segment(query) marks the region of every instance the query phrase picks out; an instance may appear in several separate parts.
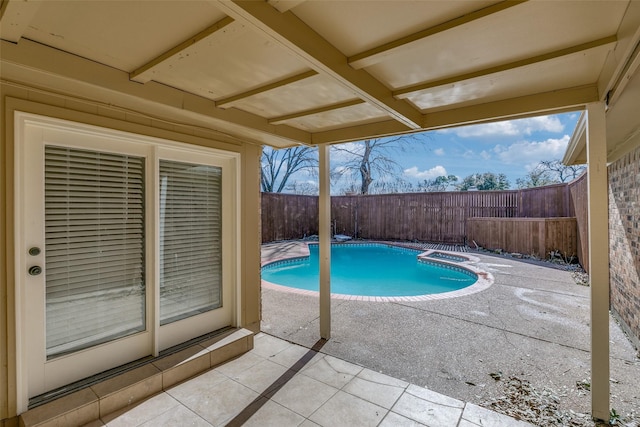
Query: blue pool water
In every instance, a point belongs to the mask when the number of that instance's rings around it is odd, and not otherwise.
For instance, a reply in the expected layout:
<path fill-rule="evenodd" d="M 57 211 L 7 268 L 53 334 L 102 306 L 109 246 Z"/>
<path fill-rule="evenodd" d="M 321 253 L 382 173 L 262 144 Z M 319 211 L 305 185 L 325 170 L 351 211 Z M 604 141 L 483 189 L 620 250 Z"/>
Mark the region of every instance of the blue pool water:
<path fill-rule="evenodd" d="M 331 256 L 331 292 L 338 294 L 370 296 L 413 296 L 447 292 L 461 289 L 471 285 L 477 281 L 477 276 L 471 271 L 458 267 L 445 266 L 436 262 L 418 260 L 417 256 L 421 251 L 402 248 L 381 244 L 365 244 L 363 245 L 332 245 Z M 318 245 L 309 245 L 310 257 L 281 261 L 266 265 L 262 269 L 262 278 L 268 282 L 300 289 L 319 291 L 319 281 Z"/>

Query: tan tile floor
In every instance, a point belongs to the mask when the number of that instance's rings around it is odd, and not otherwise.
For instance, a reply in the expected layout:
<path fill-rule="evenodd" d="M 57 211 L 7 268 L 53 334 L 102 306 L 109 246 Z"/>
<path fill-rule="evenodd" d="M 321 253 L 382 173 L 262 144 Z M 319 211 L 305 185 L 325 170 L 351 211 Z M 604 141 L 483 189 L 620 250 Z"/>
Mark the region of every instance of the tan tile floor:
<path fill-rule="evenodd" d="M 463 402 L 324 354 L 260 333 L 255 338 L 254 349 L 238 358 L 167 390 L 139 404 L 103 417 L 90 425 L 125 426 L 278 426 L 381 426 L 488 427 L 524 427 L 530 425 L 469 403 Z"/>

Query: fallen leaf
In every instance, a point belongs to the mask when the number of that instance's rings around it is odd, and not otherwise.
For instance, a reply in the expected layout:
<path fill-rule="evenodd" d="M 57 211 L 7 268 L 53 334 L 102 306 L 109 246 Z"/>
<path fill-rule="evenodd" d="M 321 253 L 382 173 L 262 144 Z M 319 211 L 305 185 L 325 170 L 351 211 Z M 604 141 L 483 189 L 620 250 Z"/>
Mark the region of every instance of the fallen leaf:
<path fill-rule="evenodd" d="M 499 371 L 496 373 L 491 373 L 489 374 L 494 380 L 499 381 L 502 377 L 502 373 L 503 372 Z"/>

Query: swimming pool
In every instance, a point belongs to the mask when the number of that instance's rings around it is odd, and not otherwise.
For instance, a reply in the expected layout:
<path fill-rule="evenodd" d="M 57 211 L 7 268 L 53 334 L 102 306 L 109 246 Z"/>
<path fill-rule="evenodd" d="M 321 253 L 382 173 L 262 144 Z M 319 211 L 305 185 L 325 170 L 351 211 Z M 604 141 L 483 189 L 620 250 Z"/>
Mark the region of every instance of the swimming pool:
<path fill-rule="evenodd" d="M 469 287 L 478 282 L 479 276 L 468 268 L 459 266 L 452 262 L 439 262 L 428 256 L 417 257 L 424 251 L 376 243 L 365 244 L 332 244 L 331 289 L 332 294 L 385 297 L 404 297 L 430 295 L 453 292 Z M 277 261 L 265 265 L 262 269 L 262 278 L 266 282 L 307 291 L 317 292 L 319 287 L 318 244 L 309 244 L 309 257 L 302 257 Z"/>

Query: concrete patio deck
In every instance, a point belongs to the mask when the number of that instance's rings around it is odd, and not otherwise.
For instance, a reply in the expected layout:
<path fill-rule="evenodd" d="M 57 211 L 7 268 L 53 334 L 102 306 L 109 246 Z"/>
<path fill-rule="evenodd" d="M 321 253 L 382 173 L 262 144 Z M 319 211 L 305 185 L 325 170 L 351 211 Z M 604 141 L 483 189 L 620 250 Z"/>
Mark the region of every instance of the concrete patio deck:
<path fill-rule="evenodd" d="M 490 288 L 472 295 L 433 301 L 405 302 L 369 302 L 332 299 L 332 337 L 322 348 L 323 353 L 466 402 L 481 404 L 501 396 L 506 378 L 513 377 L 528 381 L 539 391 L 546 390 L 559 397 L 561 410 L 590 413 L 590 393 L 578 384 L 589 384 L 590 374 L 589 287 L 577 285 L 570 272 L 555 268 L 547 263 L 535 263 L 474 252 L 481 259 L 477 266 L 493 274 L 495 282 Z M 318 297 L 263 288 L 262 331 L 307 347 L 312 347 L 319 337 Z M 615 321 L 610 319 L 611 406 L 618 414 L 640 413 L 640 361 L 638 354 Z M 283 242 L 263 246 L 263 262 L 306 253 L 305 242 Z M 489 374 L 497 374 L 503 379 L 497 381 Z"/>
<path fill-rule="evenodd" d="M 102 417 L 90 426 L 307 426 L 346 426 L 523 427 L 531 425 L 480 406 L 500 394 L 505 378 L 514 377 L 528 381 L 538 390 L 546 390 L 558 396 L 563 409 L 589 413 L 590 394 L 575 385 L 589 379 L 589 288 L 575 284 L 570 273 L 545 265 L 475 253 L 480 260 L 476 266 L 494 274 L 495 283 L 489 288 L 475 294 L 431 301 L 387 302 L 332 300 L 333 320 L 332 338 L 327 341 L 318 339 L 318 297 L 263 288 L 263 332 L 255 336 L 253 351 L 170 388 L 142 402 Z M 611 406 L 620 414 L 637 413 L 640 406 L 640 361 L 635 350 L 613 320 L 611 324 Z M 263 246 L 263 261 L 306 254 L 306 248 L 303 242 L 285 242 Z"/>
<path fill-rule="evenodd" d="M 90 425 L 125 426 L 272 426 L 276 427 L 297 426 L 320 426 L 335 427 L 370 426 L 391 427 L 402 426 L 473 427 L 482 426 L 505 427 L 525 427 L 531 425 L 488 410 L 382 374 L 320 352 L 323 342 L 317 342 L 313 350 L 261 333 L 255 337 L 253 350 L 235 359 L 159 394 L 139 404 L 105 416 Z"/>

